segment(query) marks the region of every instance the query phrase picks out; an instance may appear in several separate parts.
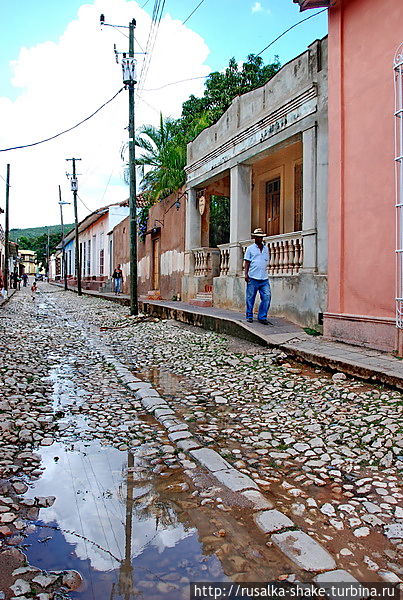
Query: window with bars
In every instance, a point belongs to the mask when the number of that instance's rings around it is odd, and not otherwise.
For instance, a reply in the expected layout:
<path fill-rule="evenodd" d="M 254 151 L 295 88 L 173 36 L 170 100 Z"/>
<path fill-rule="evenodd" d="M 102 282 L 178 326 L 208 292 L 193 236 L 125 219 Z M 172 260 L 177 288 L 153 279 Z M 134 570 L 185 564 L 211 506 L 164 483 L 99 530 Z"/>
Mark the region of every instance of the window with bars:
<path fill-rule="evenodd" d="M 101 277 L 104 273 L 104 249 L 101 249 L 99 253 L 99 270 Z"/>

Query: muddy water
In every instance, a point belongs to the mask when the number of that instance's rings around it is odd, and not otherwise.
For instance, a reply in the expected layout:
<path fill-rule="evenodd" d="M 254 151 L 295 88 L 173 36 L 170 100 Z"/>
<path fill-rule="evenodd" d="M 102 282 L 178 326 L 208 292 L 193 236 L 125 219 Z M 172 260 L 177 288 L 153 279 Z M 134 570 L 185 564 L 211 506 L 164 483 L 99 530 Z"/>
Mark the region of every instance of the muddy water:
<path fill-rule="evenodd" d="M 104 598 L 124 598 L 126 593 L 142 592 L 144 597 L 172 600 L 187 596 L 189 579 L 222 581 L 227 579 L 217 557 L 205 555 L 196 528 L 181 520 L 176 507 L 181 503 L 159 493 L 149 476 L 142 455 L 148 448 L 138 448 L 134 454 L 102 446 L 99 442 L 85 443 L 80 442 L 68 447 L 63 444 L 54 445 L 42 453 L 45 472 L 27 496 L 46 496 L 56 494 L 57 498 L 53 506 L 43 511 L 34 532 L 25 540 L 29 562 L 46 570 L 76 569 L 84 578 L 84 584 L 79 591 L 72 593 L 70 597 L 85 600 Z M 128 461 L 136 471 L 128 470 Z"/>
<path fill-rule="evenodd" d="M 43 474 L 31 486 L 25 497 L 56 496 L 52 507 L 41 510 L 38 520 L 32 523 L 23 544 L 29 563 L 46 571 L 77 570 L 85 581 L 78 591 L 70 593 L 69 597 L 84 600 L 144 598 L 148 600 L 178 600 L 189 597 L 190 581 L 270 581 L 286 573 L 296 573 L 293 567 L 275 549 L 266 547 L 266 540 L 253 526 L 247 505 L 240 506 L 237 497 L 217 487 L 217 481 L 209 474 L 196 466 L 186 472 L 177 461 L 162 472 L 155 472 L 155 458 L 160 452 L 155 443 L 143 443 L 126 451 L 119 450 L 120 442 L 107 443 L 100 435 L 97 439 L 87 418 L 80 414 L 80 405 L 88 399 L 88 393 L 77 384 L 74 357 L 58 363 L 51 371 L 49 379 L 53 384 L 53 409 L 58 416 L 62 432 L 58 442 L 41 450 Z M 151 416 L 139 414 L 139 418 L 157 428 L 162 428 Z M 175 384 L 166 380 L 167 394 L 176 394 Z M 225 510 L 216 508 L 215 497 L 221 497 Z M 208 496 L 212 503 L 201 505 Z"/>

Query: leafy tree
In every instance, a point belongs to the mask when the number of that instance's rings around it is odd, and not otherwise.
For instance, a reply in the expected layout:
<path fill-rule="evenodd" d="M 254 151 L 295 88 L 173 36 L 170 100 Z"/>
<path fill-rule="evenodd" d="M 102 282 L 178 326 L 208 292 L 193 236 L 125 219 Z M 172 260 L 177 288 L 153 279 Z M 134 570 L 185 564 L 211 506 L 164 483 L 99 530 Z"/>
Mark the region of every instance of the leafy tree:
<path fill-rule="evenodd" d="M 230 200 L 228 197 L 212 195 L 210 199 L 210 238 L 209 242 L 210 246 L 214 248 L 221 244 L 229 243 L 230 239 Z"/>
<path fill-rule="evenodd" d="M 175 120 L 169 118 L 164 119 L 161 113 L 159 128 L 151 125 L 144 125 L 139 129 L 135 138 L 135 144 L 143 152 L 136 160 L 136 165 L 148 166 L 148 170 L 143 177 L 141 185 L 142 189 L 148 192 L 152 202 L 157 202 L 182 186 L 185 182 L 186 146 L 191 137 L 196 135 L 206 127 L 207 121 L 202 118 L 194 121 L 187 132 L 180 128 Z"/>
<path fill-rule="evenodd" d="M 235 97 L 263 85 L 281 68 L 277 56 L 272 64 L 264 65 L 261 57 L 251 54 L 240 68 L 235 58 L 231 58 L 225 71 L 211 73 L 206 80 L 204 94 L 200 99 L 193 95 L 182 104 L 182 116 L 176 120 L 160 116 L 159 126 L 145 125 L 139 129 L 135 138 L 135 143 L 140 152 L 135 164 L 146 168 L 141 184 L 142 190 L 148 192 L 151 202 L 157 202 L 179 188 L 185 183 L 186 147 L 201 131 L 216 121 L 228 108 Z"/>

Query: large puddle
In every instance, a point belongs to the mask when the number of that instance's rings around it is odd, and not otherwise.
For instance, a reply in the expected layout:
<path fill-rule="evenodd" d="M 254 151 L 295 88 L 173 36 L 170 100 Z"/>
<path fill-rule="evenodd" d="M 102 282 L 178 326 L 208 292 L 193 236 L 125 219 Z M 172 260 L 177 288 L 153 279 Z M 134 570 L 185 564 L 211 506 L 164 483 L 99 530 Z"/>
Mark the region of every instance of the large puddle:
<path fill-rule="evenodd" d="M 217 582 L 235 579 L 239 581 L 273 580 L 283 573 L 295 572 L 274 549 L 266 546 L 266 539 L 251 525 L 251 514 L 224 490 L 219 488 L 215 479 L 172 449 L 170 455 L 157 439 L 165 436 L 164 430 L 151 416 L 139 414 L 131 423 L 131 427 L 144 424 L 158 435 L 123 450 L 118 431 L 115 441 L 105 440 L 80 408 L 94 399 L 84 387 L 80 389 L 75 358 L 66 359 L 61 365 L 53 355 L 52 362 L 58 364 L 51 370 L 50 380 L 53 384 L 53 409 L 59 418 L 59 440 L 51 446 L 41 448 L 43 474 L 31 485 L 26 498 L 55 496 L 52 507 L 41 509 L 38 520 L 31 522 L 23 547 L 30 564 L 45 571 L 77 570 L 85 580 L 79 590 L 70 593 L 68 597 L 83 600 L 127 600 L 137 598 L 152 600 L 177 600 L 189 598 L 189 585 L 191 581 Z M 168 393 L 175 393 L 166 380 L 159 385 L 167 384 Z M 123 420 L 120 429 L 123 433 L 128 427 Z"/>
<path fill-rule="evenodd" d="M 175 498 L 158 489 L 158 484 L 150 477 L 143 454 L 147 454 L 147 448 L 138 448 L 135 453 L 119 451 L 96 442 L 88 443 L 77 442 L 72 448 L 57 443 L 42 453 L 45 471 L 42 477 L 30 490 L 27 497 L 56 495 L 56 500 L 52 507 L 41 511 L 41 520 L 36 522 L 37 528 L 25 541 L 29 562 L 45 570 L 76 569 L 84 577 L 84 584 L 79 591 L 71 593 L 71 597 L 83 600 L 106 598 L 122 599 L 142 597 L 152 599 L 175 600 L 188 597 L 190 580 L 223 581 L 227 579 L 217 557 L 205 555 L 196 528 L 189 522 L 180 497 Z"/>

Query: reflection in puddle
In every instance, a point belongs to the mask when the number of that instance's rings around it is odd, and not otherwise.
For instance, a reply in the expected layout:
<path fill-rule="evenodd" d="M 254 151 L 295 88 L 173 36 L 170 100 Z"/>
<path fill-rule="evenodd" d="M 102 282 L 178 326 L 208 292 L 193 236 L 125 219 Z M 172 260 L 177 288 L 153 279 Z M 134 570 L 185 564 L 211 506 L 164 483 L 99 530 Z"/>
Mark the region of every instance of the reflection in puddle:
<path fill-rule="evenodd" d="M 57 481 L 57 498 L 53 506 L 43 511 L 37 529 L 27 537 L 26 543 L 31 545 L 27 551 L 29 562 L 47 570 L 76 569 L 83 575 L 85 583 L 80 591 L 72 593 L 70 597 L 85 600 L 95 598 L 124 598 L 137 597 L 137 592 L 143 592 L 143 598 L 174 600 L 188 595 L 188 581 L 196 579 L 205 581 L 226 580 L 217 558 L 203 556 L 202 547 L 198 540 L 197 530 L 189 524 L 180 521 L 177 508 L 181 501 L 174 502 L 159 492 L 148 474 L 139 446 L 133 455 L 93 442 L 74 444 L 74 449 L 58 444 L 43 451 L 43 465 L 47 468 L 40 480 L 30 489 L 29 497 L 53 495 Z"/>

